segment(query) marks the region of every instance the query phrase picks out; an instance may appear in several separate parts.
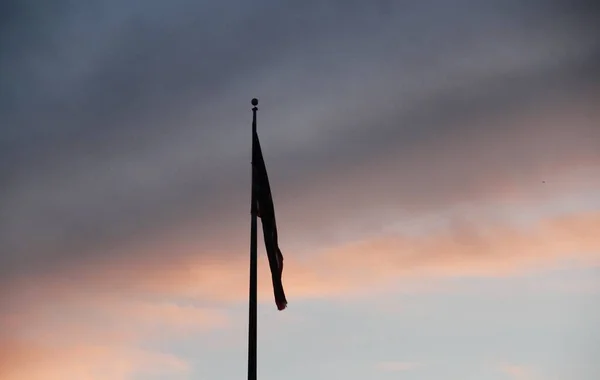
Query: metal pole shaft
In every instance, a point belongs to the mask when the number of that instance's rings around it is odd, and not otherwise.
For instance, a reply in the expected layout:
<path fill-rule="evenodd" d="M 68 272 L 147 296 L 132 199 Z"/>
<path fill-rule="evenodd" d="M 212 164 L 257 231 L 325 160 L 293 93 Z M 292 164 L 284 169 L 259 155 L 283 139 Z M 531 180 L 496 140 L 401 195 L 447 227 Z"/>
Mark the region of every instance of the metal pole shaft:
<path fill-rule="evenodd" d="M 255 178 L 254 161 L 252 167 L 251 204 L 251 227 L 250 250 L 249 308 L 248 329 L 248 380 L 257 380 L 257 210 L 255 186 Z M 256 125 L 257 108 L 258 100 L 254 99 L 252 101 L 253 108 L 252 133 L 252 155 L 254 160 L 255 147 Z"/>

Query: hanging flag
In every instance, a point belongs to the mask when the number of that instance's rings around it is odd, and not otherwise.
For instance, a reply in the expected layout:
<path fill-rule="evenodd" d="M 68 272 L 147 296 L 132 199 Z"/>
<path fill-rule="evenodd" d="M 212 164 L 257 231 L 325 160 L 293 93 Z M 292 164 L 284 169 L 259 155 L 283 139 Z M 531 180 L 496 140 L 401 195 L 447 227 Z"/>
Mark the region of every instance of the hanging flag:
<path fill-rule="evenodd" d="M 278 245 L 277 229 L 273 202 L 266 168 L 259 141 L 258 135 L 254 132 L 254 146 L 252 164 L 253 162 L 253 174 L 254 178 L 253 182 L 257 214 L 261 219 L 266 251 L 268 258 L 272 278 L 275 300 L 278 310 L 282 310 L 286 308 L 287 304 L 282 282 L 283 260 L 282 254 Z"/>

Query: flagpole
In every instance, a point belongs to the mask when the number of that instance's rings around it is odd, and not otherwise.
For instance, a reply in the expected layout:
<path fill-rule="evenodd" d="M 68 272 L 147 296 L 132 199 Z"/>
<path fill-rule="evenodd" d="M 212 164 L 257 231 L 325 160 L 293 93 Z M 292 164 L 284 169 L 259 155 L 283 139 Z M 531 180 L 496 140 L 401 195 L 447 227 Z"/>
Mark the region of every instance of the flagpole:
<path fill-rule="evenodd" d="M 254 178 L 254 161 L 252 165 L 251 204 L 251 226 L 250 249 L 250 264 L 249 287 L 248 347 L 248 380 L 257 380 L 257 208 Z M 253 160 L 256 146 L 255 141 L 257 122 L 257 109 L 258 101 L 255 97 L 251 103 L 253 106 L 252 110 L 253 114 L 252 125 L 252 154 Z"/>

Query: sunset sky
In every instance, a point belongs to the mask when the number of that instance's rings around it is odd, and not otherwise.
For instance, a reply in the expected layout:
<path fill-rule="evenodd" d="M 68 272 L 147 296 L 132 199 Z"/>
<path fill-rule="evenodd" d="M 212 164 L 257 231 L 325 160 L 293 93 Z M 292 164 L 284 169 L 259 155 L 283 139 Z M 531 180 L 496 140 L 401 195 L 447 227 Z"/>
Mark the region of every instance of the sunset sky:
<path fill-rule="evenodd" d="M 259 97 L 258 128 L 272 188 L 285 266 L 283 277 L 289 305 L 283 313 L 276 310 L 263 245 L 259 244 L 258 376 L 260 380 L 600 380 L 600 22 L 600 6 L 587 0 L 368 0 L 79 0 L 5 0 L 0 3 L 0 380 L 191 380 L 246 379 L 251 125 L 251 98 Z"/>

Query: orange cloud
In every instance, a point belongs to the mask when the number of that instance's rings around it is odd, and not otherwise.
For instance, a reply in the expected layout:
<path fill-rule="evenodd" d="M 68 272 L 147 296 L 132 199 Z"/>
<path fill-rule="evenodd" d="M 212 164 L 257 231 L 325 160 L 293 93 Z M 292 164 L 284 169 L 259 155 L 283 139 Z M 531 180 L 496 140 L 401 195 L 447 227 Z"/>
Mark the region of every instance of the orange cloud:
<path fill-rule="evenodd" d="M 173 356 L 161 353 L 155 353 L 116 344 L 108 345 L 84 344 L 62 345 L 36 345 L 30 342 L 18 341 L 2 341 L 0 353 L 0 377 L 4 380 L 102 380 L 106 379 L 123 380 L 131 379 L 133 375 L 146 374 L 168 374 L 170 378 L 183 379 L 188 370 L 188 365 L 183 361 Z"/>
<path fill-rule="evenodd" d="M 564 259 L 579 261 L 597 260 L 600 256 L 600 236 L 594 232 L 600 228 L 600 213 L 588 213 L 542 221 L 531 227 L 518 227 L 507 225 L 488 226 L 484 225 L 456 225 L 434 234 L 421 237 L 383 236 L 338 248 L 325 253 L 318 268 L 330 268 L 331 272 L 342 273 L 355 279 L 366 278 L 378 278 L 382 276 L 429 274 L 448 276 L 477 275 L 501 275 L 512 274 L 521 270 Z"/>
<path fill-rule="evenodd" d="M 151 303 L 117 295 L 107 297 L 96 294 L 87 294 L 86 298 L 74 291 L 73 297 L 66 299 L 39 300 L 34 304 L 23 305 L 12 315 L 5 314 L 0 320 L 0 378 L 8 380 L 95 380 L 106 379 L 127 380 L 138 374 L 144 375 L 167 374 L 171 378 L 184 378 L 189 368 L 187 363 L 182 359 L 146 348 L 141 348 L 144 343 L 157 339 L 168 341 L 187 334 L 201 332 L 207 329 L 222 328 L 228 326 L 228 315 L 216 309 L 203 309 L 166 303 Z"/>
<path fill-rule="evenodd" d="M 584 265 L 596 265 L 600 257 L 600 236 L 596 233 L 600 228 L 600 213 L 589 212 L 548 219 L 525 227 L 508 224 L 491 223 L 483 221 L 468 223 L 455 223 L 420 236 L 397 233 L 367 237 L 362 240 L 322 250 L 312 256 L 300 257 L 288 252 L 285 258 L 284 282 L 290 298 L 339 296 L 371 291 L 376 287 L 401 278 L 412 279 L 417 277 L 496 276 L 512 275 L 523 271 L 557 265 L 562 261 L 578 262 Z M 179 254 L 167 241 L 159 245 L 150 245 L 147 249 L 172 252 L 175 259 L 167 263 L 149 261 L 136 263 L 135 270 L 119 264 L 110 264 L 90 270 L 83 281 L 87 284 L 88 291 L 137 293 L 196 299 L 221 303 L 245 301 L 247 296 L 247 258 L 223 254 L 224 260 L 207 259 L 204 255 Z M 259 284 L 260 300 L 271 302 L 271 286 L 265 259 L 261 253 Z M 73 288 L 69 282 L 54 278 L 51 283 L 58 289 Z M 180 242 L 176 245 L 184 252 L 193 251 L 194 241 L 190 239 L 188 247 Z"/>
<path fill-rule="evenodd" d="M 140 349 L 142 343 L 155 338 L 175 337 L 188 333 L 228 327 L 229 316 L 221 308 L 233 303 L 246 302 L 248 277 L 247 258 L 224 254 L 221 259 L 197 254 L 196 241 L 190 240 L 151 242 L 126 248 L 149 254 L 146 261 L 136 254 L 137 262 L 105 261 L 82 267 L 68 275 L 29 278 L 13 283 L 12 297 L 4 299 L 4 313 L 0 316 L 1 378 L 9 380 L 55 379 L 95 379 L 102 378 L 125 379 L 143 368 L 182 374 L 186 364 L 181 360 Z M 457 223 L 419 235 L 392 233 L 368 237 L 358 241 L 324 249 L 309 257 L 286 252 L 285 285 L 290 299 L 355 296 L 386 288 L 392 282 L 419 277 L 505 276 L 546 266 L 551 267 L 565 260 L 595 266 L 600 258 L 600 212 L 588 212 L 548 219 L 526 227 L 480 221 L 476 223 Z M 261 254 L 260 302 L 272 303 L 271 285 L 265 258 Z M 172 253 L 171 260 L 156 260 L 160 252 Z M 212 306 L 194 307 L 190 301 L 199 301 Z M 188 304 L 173 304 L 174 300 L 188 300 Z M 108 368 L 114 372 L 97 375 Z"/>

